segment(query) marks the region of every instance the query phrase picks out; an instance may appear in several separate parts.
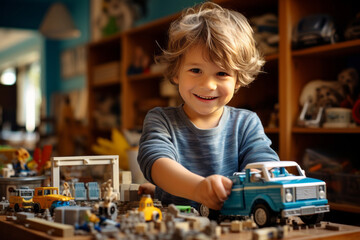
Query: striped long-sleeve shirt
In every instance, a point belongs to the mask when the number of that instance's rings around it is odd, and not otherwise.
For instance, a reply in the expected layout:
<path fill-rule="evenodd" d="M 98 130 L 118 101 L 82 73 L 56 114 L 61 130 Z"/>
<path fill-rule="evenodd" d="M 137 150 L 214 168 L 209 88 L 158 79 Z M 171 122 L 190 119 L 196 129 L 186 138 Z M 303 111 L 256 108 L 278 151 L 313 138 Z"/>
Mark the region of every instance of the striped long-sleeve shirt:
<path fill-rule="evenodd" d="M 153 183 L 151 176 L 151 169 L 154 162 L 160 158 L 170 158 L 179 163 L 192 172 L 205 177 L 215 174 L 219 174 L 225 176 L 231 176 L 235 172 L 242 171 L 248 163 L 263 161 L 279 161 L 278 156 L 270 146 L 271 142 L 264 132 L 264 130 L 259 118 L 255 113 L 248 110 L 241 109 L 225 106 L 224 111 L 217 127 L 210 129 L 199 129 L 190 121 L 183 110 L 182 106 L 177 107 L 155 108 L 149 111 L 145 119 L 139 147 L 138 162 L 145 177 L 148 181 Z M 168 204 L 172 203 L 176 204 L 197 206 L 196 204 L 188 200 L 174 196 L 157 187 L 155 193 L 155 198 L 161 200 L 163 204 Z"/>

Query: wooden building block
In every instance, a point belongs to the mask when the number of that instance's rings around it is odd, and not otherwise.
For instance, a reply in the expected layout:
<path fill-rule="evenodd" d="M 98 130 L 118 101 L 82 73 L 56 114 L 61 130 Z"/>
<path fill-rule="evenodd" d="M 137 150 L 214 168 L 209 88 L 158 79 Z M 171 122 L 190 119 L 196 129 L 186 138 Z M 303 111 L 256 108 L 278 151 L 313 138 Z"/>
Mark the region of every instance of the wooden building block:
<path fill-rule="evenodd" d="M 189 226 L 189 222 L 175 222 L 175 228 L 177 229 L 181 229 L 185 231 L 189 231 L 190 227 Z"/>
<path fill-rule="evenodd" d="M 132 182 L 132 176 L 131 171 L 121 171 L 119 174 L 119 178 L 120 184 L 131 184 Z"/>
<path fill-rule="evenodd" d="M 145 223 L 137 223 L 135 227 L 135 232 L 139 234 L 142 234 L 146 232 L 147 230 L 147 224 Z"/>
<path fill-rule="evenodd" d="M 130 185 L 132 184 L 120 184 L 120 201 L 129 201 L 129 197 L 130 199 L 129 195 Z M 125 196 L 126 194 L 127 191 L 127 196 Z"/>
<path fill-rule="evenodd" d="M 25 224 L 26 220 L 32 218 L 36 217 L 35 216 L 35 214 L 34 213 L 26 212 L 20 212 L 16 213 L 16 223 L 23 224 Z"/>
<path fill-rule="evenodd" d="M 51 234 L 55 236 L 64 237 L 73 237 L 74 235 L 74 227 L 70 225 L 62 224 L 60 223 L 50 222 L 46 220 L 38 218 L 34 218 L 30 219 L 27 219 L 26 222 L 31 226 L 28 226 L 32 229 L 37 230 L 44 232 L 52 231 L 51 232 Z"/>
<path fill-rule="evenodd" d="M 236 220 L 234 221 L 232 221 L 230 226 L 231 232 L 241 232 L 243 229 L 243 222 Z"/>

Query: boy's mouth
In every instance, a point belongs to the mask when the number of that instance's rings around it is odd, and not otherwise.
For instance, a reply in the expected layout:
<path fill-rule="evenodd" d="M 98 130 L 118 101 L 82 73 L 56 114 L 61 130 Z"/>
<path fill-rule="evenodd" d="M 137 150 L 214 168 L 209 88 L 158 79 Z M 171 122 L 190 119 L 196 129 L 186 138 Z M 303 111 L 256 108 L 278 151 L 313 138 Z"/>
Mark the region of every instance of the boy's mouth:
<path fill-rule="evenodd" d="M 209 96 L 202 96 L 195 94 L 193 95 L 196 96 L 196 97 L 201 99 L 204 100 L 213 100 L 219 97 Z"/>

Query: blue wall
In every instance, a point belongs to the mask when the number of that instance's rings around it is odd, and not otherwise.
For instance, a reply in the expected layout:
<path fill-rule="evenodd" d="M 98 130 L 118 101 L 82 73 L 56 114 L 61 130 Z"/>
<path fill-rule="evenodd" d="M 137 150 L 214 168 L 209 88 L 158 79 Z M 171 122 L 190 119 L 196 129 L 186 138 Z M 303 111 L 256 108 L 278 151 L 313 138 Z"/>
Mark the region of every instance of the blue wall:
<path fill-rule="evenodd" d="M 27 46 L 39 47 L 41 50 L 42 90 L 47 100 L 48 112 L 50 107 L 51 95 L 56 92 L 67 92 L 72 90 L 84 88 L 86 84 L 85 76 L 78 76 L 68 79 L 62 79 L 60 71 L 60 60 L 61 52 L 66 49 L 75 47 L 87 43 L 91 40 L 90 21 L 90 16 L 91 0 L 0 0 L 0 27 L 36 30 L 38 29 L 44 17 L 47 10 L 53 2 L 61 2 L 66 5 L 77 27 L 81 32 L 81 36 L 77 39 L 61 41 L 45 39 L 40 35 L 35 39 L 31 39 L 25 43 L 20 44 Z M 136 26 L 149 22 L 154 20 L 180 11 L 184 8 L 203 1 L 197 0 L 178 0 L 174 1 L 164 0 L 148 0 L 147 14 L 144 18 L 140 19 L 136 22 Z M 0 60 L 12 54 L 15 49 L 19 49 L 17 46 L 0 53 Z"/>

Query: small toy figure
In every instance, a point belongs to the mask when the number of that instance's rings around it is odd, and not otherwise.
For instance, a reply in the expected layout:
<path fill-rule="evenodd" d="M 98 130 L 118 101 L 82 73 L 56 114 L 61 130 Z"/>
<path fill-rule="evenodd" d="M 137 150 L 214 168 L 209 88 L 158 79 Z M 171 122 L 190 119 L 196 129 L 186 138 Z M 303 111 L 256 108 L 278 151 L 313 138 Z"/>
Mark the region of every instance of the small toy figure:
<path fill-rule="evenodd" d="M 65 181 L 63 185 L 64 191 L 63 189 L 62 195 L 69 197 L 72 197 L 70 190 L 70 187 L 68 183 L 66 182 Z"/>
<path fill-rule="evenodd" d="M 117 214 L 117 205 L 113 202 L 118 199 L 117 198 L 117 194 L 113 191 L 112 185 L 112 181 L 110 178 L 109 180 L 102 184 L 101 187 L 101 194 L 103 201 L 101 202 L 100 203 L 98 208 L 100 216 L 104 216 L 113 220 L 116 220 Z"/>
<path fill-rule="evenodd" d="M 160 209 L 156 207 L 154 207 L 153 201 L 150 195 L 143 195 L 140 200 L 139 205 L 138 211 L 142 211 L 144 214 L 145 221 L 155 221 L 162 220 L 162 214 Z"/>
<path fill-rule="evenodd" d="M 26 165 L 25 167 L 26 162 L 30 157 L 30 156 L 29 152 L 25 149 L 23 148 L 19 148 L 16 152 L 15 154 L 17 159 L 19 162 L 21 170 L 26 170 Z"/>
<path fill-rule="evenodd" d="M 132 63 L 129 67 L 127 73 L 129 75 L 144 73 L 148 73 L 150 71 L 149 66 L 150 68 L 150 59 L 149 57 L 144 51 L 141 47 L 136 47 L 134 51 L 134 58 Z"/>
<path fill-rule="evenodd" d="M 101 199 L 105 199 L 106 196 L 108 191 L 107 190 L 109 185 L 110 189 L 111 187 L 112 180 L 110 179 L 107 180 L 107 181 L 101 184 Z"/>
<path fill-rule="evenodd" d="M 118 200 L 117 197 L 116 193 L 113 190 L 112 184 L 112 180 L 110 179 L 106 182 L 105 191 L 105 199 L 104 197 L 105 202 L 107 202 L 111 203 L 113 201 Z"/>
<path fill-rule="evenodd" d="M 342 107 L 351 108 L 353 107 L 355 102 L 360 96 L 359 76 L 357 70 L 354 68 L 347 68 L 340 72 L 338 76 L 338 82 L 341 84 L 342 88 L 342 93 L 345 99 L 341 102 L 340 106 Z"/>

